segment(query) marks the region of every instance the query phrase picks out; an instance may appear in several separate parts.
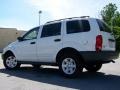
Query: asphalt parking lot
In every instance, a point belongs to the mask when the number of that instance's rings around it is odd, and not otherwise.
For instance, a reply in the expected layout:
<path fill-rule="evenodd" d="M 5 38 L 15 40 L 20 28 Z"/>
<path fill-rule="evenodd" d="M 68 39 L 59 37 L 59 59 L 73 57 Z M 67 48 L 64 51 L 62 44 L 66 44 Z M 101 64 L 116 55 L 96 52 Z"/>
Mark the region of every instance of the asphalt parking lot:
<path fill-rule="evenodd" d="M 26 65 L 22 66 L 19 70 L 10 71 L 5 69 L 2 63 L 2 59 L 0 57 L 0 90 L 77 90 L 75 89 L 84 90 L 120 90 L 120 59 L 118 59 L 117 58 L 116 63 L 111 63 L 103 65 L 102 69 L 98 72 L 96 73 L 92 73 L 86 72 L 85 69 L 83 73 L 79 78 L 71 79 L 65 78 L 60 75 L 57 67 L 51 67 L 43 66 L 38 70 L 33 69 L 31 65 Z"/>

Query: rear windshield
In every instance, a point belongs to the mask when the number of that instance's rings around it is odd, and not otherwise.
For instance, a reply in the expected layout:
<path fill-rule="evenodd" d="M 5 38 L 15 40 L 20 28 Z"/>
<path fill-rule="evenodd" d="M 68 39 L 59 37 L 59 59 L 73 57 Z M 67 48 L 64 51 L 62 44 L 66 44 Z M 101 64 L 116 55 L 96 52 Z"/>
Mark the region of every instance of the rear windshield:
<path fill-rule="evenodd" d="M 107 24 L 102 21 L 98 19 L 97 18 L 97 22 L 99 26 L 101 32 L 102 31 L 103 31 L 111 33 L 111 30 Z"/>

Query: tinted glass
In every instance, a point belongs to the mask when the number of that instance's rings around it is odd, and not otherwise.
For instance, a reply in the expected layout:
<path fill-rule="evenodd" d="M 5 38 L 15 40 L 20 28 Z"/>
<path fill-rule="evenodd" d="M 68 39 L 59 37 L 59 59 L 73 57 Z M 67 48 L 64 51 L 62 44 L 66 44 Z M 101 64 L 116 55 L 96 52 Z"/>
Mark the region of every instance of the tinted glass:
<path fill-rule="evenodd" d="M 23 36 L 23 40 L 29 40 L 36 39 L 38 34 L 39 28 L 40 27 L 37 27 L 31 30 Z"/>
<path fill-rule="evenodd" d="M 42 31 L 41 37 L 46 37 L 60 35 L 61 33 L 61 23 L 53 23 L 55 24 L 51 24 L 43 26 L 43 30 Z"/>
<path fill-rule="evenodd" d="M 81 25 L 80 27 L 80 23 L 77 19 L 76 21 L 68 21 L 67 24 L 67 32 L 68 34 L 71 33 L 75 33 L 83 31 L 82 30 Z"/>
<path fill-rule="evenodd" d="M 89 20 L 81 20 L 82 24 L 81 22 L 82 25 L 81 25 L 84 32 L 87 31 L 91 30 L 90 29 L 90 25 L 88 21 Z"/>
<path fill-rule="evenodd" d="M 101 31 L 110 32 L 111 34 L 111 30 L 107 25 L 107 24 L 102 21 L 98 19 L 97 18 L 97 22 L 99 26 L 100 30 Z"/>
<path fill-rule="evenodd" d="M 75 20 L 73 21 L 68 21 L 67 24 L 67 34 L 73 33 L 84 32 L 91 30 L 90 29 L 90 25 L 88 21 L 89 20 Z"/>

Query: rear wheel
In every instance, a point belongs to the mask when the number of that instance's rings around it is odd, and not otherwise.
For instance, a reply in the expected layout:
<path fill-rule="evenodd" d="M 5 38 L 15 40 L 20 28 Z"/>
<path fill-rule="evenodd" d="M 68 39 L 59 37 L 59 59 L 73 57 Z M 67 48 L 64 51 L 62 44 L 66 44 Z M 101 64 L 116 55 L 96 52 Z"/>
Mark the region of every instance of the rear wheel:
<path fill-rule="evenodd" d="M 64 56 L 60 58 L 59 67 L 60 70 L 63 76 L 64 75 L 66 77 L 70 78 L 78 76 L 82 71 L 83 69 L 82 64 L 79 59 L 76 55 L 72 56 L 73 55 L 64 55 Z"/>
<path fill-rule="evenodd" d="M 20 67 L 20 63 L 19 65 L 18 63 L 15 56 L 12 54 L 8 55 L 7 55 L 4 60 L 3 63 L 6 69 L 16 69 Z"/>
<path fill-rule="evenodd" d="M 95 64 L 93 65 L 86 65 L 85 68 L 87 71 L 92 72 L 96 72 L 101 69 L 102 65 L 103 64 Z"/>

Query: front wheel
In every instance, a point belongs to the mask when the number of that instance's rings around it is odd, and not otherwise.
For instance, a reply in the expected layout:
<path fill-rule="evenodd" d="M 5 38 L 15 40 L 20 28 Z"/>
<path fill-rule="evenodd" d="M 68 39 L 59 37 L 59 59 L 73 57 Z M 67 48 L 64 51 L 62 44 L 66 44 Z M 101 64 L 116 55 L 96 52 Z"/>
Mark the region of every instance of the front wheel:
<path fill-rule="evenodd" d="M 78 57 L 76 56 L 68 55 L 63 56 L 65 57 L 61 57 L 59 64 L 59 68 L 62 74 L 66 77 L 70 78 L 78 76 L 82 71 L 83 70 L 82 63 L 80 63 L 80 61 Z"/>
<path fill-rule="evenodd" d="M 92 65 L 86 65 L 85 68 L 87 71 L 92 72 L 96 72 L 101 69 L 102 65 L 103 64 L 94 64 Z"/>
<path fill-rule="evenodd" d="M 15 56 L 11 54 L 12 55 L 7 55 L 3 62 L 4 65 L 6 69 L 16 69 L 20 67 L 20 63 L 19 65 L 18 63 Z"/>

